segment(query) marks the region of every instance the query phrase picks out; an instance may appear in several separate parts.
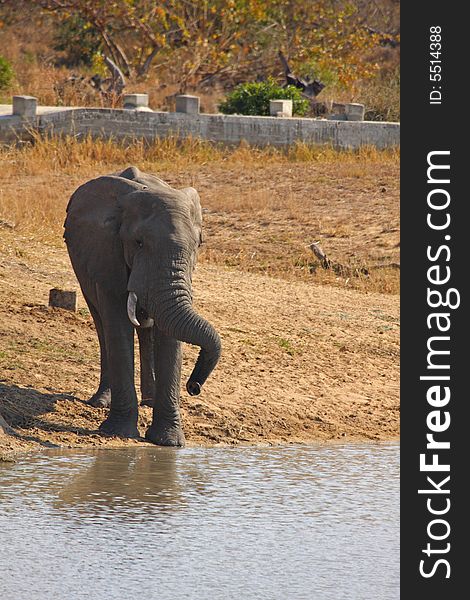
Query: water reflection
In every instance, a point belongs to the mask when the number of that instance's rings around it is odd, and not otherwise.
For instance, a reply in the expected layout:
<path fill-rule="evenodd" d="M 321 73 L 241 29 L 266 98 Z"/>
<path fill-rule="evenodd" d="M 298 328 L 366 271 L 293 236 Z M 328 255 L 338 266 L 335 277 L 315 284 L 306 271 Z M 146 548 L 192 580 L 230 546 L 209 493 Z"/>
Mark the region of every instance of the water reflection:
<path fill-rule="evenodd" d="M 142 521 L 150 518 L 156 508 L 160 511 L 174 511 L 186 503 L 182 490 L 182 481 L 176 471 L 176 452 L 170 449 L 157 452 L 138 451 L 124 452 L 101 451 L 93 457 L 93 461 L 70 479 L 59 489 L 53 506 L 58 509 L 66 509 L 72 514 L 82 517 L 93 517 L 97 511 L 106 511 L 110 516 L 120 510 L 125 512 L 128 518 L 137 518 Z"/>
<path fill-rule="evenodd" d="M 135 581 L 139 581 L 139 592 L 152 599 L 220 599 L 244 597 L 259 598 L 391 600 L 398 597 L 398 445 L 319 446 L 272 448 L 163 449 L 151 448 L 71 452 L 50 452 L 0 468 L 0 530 L 6 543 L 0 544 L 0 564 L 5 565 L 0 585 L 1 600 L 29 598 L 32 589 L 36 599 L 62 598 L 109 600 L 136 597 Z"/>

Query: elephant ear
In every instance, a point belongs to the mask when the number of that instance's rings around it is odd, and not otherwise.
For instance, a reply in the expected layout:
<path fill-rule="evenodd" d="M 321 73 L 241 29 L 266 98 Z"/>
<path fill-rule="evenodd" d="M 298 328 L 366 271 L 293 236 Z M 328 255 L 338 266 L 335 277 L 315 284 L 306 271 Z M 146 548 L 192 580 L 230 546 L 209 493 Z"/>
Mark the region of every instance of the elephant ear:
<path fill-rule="evenodd" d="M 195 188 L 190 187 L 182 189 L 182 190 L 191 201 L 191 216 L 194 226 L 199 237 L 199 246 L 204 242 L 202 227 L 202 211 L 199 194 Z"/>
<path fill-rule="evenodd" d="M 131 193 L 146 188 L 142 184 L 115 176 L 103 176 L 85 183 L 74 192 L 68 204 L 64 236 L 74 270 L 82 282 L 85 276 L 91 283 L 99 280 L 105 288 L 117 290 L 126 289 L 128 276 L 119 231 L 121 226 L 122 202 Z"/>

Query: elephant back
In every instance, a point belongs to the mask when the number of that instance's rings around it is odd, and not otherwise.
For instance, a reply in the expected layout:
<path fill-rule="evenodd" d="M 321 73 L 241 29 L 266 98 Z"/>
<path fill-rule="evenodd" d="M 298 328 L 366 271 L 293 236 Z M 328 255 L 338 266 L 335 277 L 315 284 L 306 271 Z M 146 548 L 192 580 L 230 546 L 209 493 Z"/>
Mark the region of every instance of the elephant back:
<path fill-rule="evenodd" d="M 112 174 L 116 176 L 139 183 L 148 187 L 152 191 L 158 192 L 159 191 L 167 191 L 172 189 L 170 185 L 155 175 L 141 172 L 137 167 L 133 166 Z"/>

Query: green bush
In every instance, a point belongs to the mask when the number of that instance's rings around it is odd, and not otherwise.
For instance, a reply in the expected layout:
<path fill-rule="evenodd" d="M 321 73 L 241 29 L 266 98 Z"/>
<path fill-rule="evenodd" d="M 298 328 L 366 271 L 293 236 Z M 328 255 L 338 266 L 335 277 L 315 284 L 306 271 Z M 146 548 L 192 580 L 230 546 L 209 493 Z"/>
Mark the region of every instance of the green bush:
<path fill-rule="evenodd" d="M 300 116 L 305 115 L 309 108 L 309 104 L 308 100 L 302 97 L 301 90 L 293 86 L 281 87 L 272 77 L 267 80 L 262 82 L 245 83 L 237 85 L 233 91 L 228 94 L 225 100 L 218 107 L 221 112 L 225 114 L 236 114 L 265 116 L 269 116 L 269 101 L 273 99 L 291 99 L 293 102 L 293 114 Z"/>
<path fill-rule="evenodd" d="M 326 66 L 320 64 L 314 60 L 309 60 L 299 65 L 295 70 L 300 77 L 309 78 L 313 78 L 323 83 L 328 88 L 333 86 L 337 86 L 339 82 L 338 73 L 333 65 Z"/>
<path fill-rule="evenodd" d="M 5 90 L 9 88 L 12 82 L 14 76 L 14 72 L 12 67 L 9 61 L 0 55 L 0 90 Z"/>

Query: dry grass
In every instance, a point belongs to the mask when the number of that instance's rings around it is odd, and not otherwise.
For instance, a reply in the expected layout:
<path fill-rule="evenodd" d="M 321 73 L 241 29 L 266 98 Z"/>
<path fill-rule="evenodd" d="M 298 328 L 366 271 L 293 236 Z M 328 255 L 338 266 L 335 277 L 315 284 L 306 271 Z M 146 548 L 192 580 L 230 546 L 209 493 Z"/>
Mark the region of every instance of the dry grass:
<path fill-rule="evenodd" d="M 198 138 L 182 140 L 172 137 L 157 140 L 150 144 L 138 139 L 131 142 L 119 143 L 111 139 L 94 139 L 90 136 L 79 139 L 73 136 L 47 138 L 37 135 L 33 144 L 25 143 L 15 147 L 8 146 L 0 147 L 0 157 L 8 175 L 8 169 L 27 175 L 34 175 L 46 169 L 50 171 L 66 168 L 68 173 L 77 168 L 100 166 L 104 164 L 120 163 L 134 160 L 149 166 L 157 161 L 164 165 L 201 164 L 208 162 L 227 161 L 249 165 L 264 165 L 266 161 L 286 164 L 300 162 L 333 163 L 356 168 L 359 176 L 363 167 L 371 164 L 378 165 L 397 161 L 399 157 L 398 148 L 381 151 L 373 147 L 364 146 L 354 151 L 337 151 L 328 146 L 315 146 L 302 143 L 295 143 L 285 149 L 270 146 L 263 148 L 253 147 L 243 142 L 236 147 L 217 144 Z"/>
<path fill-rule="evenodd" d="M 0 149 L 2 168 L 0 183 L 0 219 L 11 224 L 21 233 L 56 246 L 62 243 L 62 228 L 67 200 L 75 188 L 88 179 L 134 164 L 143 170 L 157 173 L 174 186 L 194 185 L 199 191 L 203 202 L 207 242 L 201 253 L 200 261 L 276 276 L 328 283 L 369 291 L 397 293 L 399 284 L 398 191 L 398 152 L 364 148 L 357 152 L 344 152 L 298 144 L 285 151 L 273 148 L 255 149 L 243 144 L 236 148 L 229 148 L 198 140 L 179 141 L 174 139 L 161 140 L 151 145 L 138 141 L 124 145 L 107 140 L 78 139 L 69 137 L 64 139 L 36 139 L 34 144 Z M 311 242 L 319 240 L 329 257 L 351 269 L 366 268 L 370 276 L 344 277 L 322 270 L 308 247 Z M 27 248 L 18 248 L 15 252 L 27 252 Z"/>

